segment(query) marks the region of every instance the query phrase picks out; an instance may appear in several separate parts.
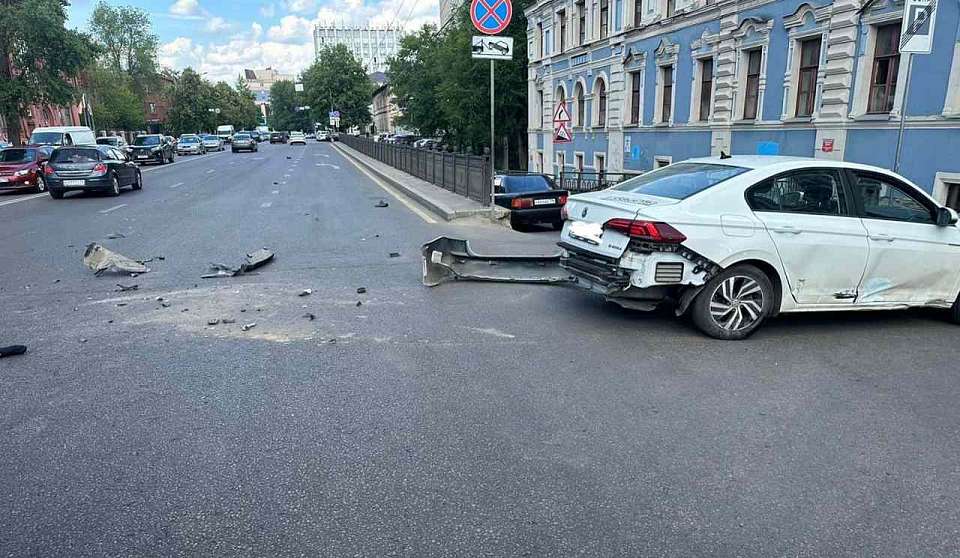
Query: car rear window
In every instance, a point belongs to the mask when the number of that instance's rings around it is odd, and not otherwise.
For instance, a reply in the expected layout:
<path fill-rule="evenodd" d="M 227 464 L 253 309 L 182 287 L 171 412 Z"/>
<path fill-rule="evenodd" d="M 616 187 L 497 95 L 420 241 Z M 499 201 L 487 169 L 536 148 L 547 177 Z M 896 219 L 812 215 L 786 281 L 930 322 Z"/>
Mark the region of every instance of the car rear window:
<path fill-rule="evenodd" d="M 62 148 L 55 151 L 51 158 L 51 162 L 56 163 L 81 163 L 96 162 L 100 160 L 100 155 L 99 151 L 95 149 L 73 148 Z"/>
<path fill-rule="evenodd" d="M 612 188 L 614 190 L 675 199 L 684 199 L 690 196 L 750 170 L 748 168 L 726 165 L 706 163 L 677 163 L 650 172 L 623 182 Z"/>
<path fill-rule="evenodd" d="M 114 146 L 118 144 L 118 138 L 112 137 L 114 138 L 99 138 L 96 140 L 97 144 L 102 145 L 109 145 Z"/>
<path fill-rule="evenodd" d="M 182 137 L 184 138 L 180 138 L 179 142 L 182 143 L 197 143 L 200 141 L 199 138 L 195 137 Z"/>
<path fill-rule="evenodd" d="M 31 162 L 36 160 L 36 151 L 32 149 L 8 149 L 0 150 L 0 163 L 24 163 Z"/>
<path fill-rule="evenodd" d="M 134 145 L 141 146 L 152 146 L 160 144 L 160 136 L 139 136 L 134 141 Z"/>
<path fill-rule="evenodd" d="M 250 139 L 251 136 L 248 134 L 237 134 L 234 136 L 236 140 L 237 139 L 243 140 Z"/>
<path fill-rule="evenodd" d="M 540 192 L 552 189 L 552 185 L 546 177 L 537 175 L 517 176 L 508 176 L 502 176 L 501 184 L 506 193 Z"/>
<path fill-rule="evenodd" d="M 34 132 L 31 136 L 30 143 L 37 144 L 57 145 L 63 142 L 64 136 L 63 132 Z"/>

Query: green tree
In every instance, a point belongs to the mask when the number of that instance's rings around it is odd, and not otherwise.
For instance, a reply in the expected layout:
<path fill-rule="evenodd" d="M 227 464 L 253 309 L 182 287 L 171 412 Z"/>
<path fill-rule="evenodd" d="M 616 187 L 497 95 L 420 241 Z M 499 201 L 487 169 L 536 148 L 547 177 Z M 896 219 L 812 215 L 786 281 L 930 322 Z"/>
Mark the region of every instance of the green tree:
<path fill-rule="evenodd" d="M 319 51 L 316 61 L 303 74 L 305 104 L 311 107 L 311 112 L 315 121 L 326 122 L 329 110 L 339 110 L 341 114 L 341 128 L 362 127 L 371 121 L 369 107 L 374 86 L 360 63 L 344 45 L 326 46 Z"/>
<path fill-rule="evenodd" d="M 434 26 L 426 25 L 417 33 L 403 37 L 397 56 L 390 61 L 388 75 L 391 90 L 402 113 L 397 123 L 417 130 L 424 135 L 433 136 L 440 134 L 449 126 L 439 108 L 438 90 L 443 73 L 440 68 L 436 67 L 439 61 L 438 50 L 442 45 L 442 41 Z"/>
<path fill-rule="evenodd" d="M 150 85 L 155 83 L 158 70 L 158 59 L 159 37 L 152 32 L 151 22 L 147 12 L 131 6 L 120 6 L 114 7 L 100 0 L 91 14 L 89 26 L 94 39 L 101 48 L 102 59 L 106 65 L 118 73 L 125 72 L 132 78 L 135 90 L 141 95 Z"/>
<path fill-rule="evenodd" d="M 13 143 L 20 146 L 21 140 L 19 133 L 21 118 L 30 105 L 44 103 L 63 105 L 71 103 L 79 96 L 76 82 L 83 69 L 89 66 L 96 54 L 96 48 L 86 34 L 65 28 L 67 0 L 1 0 L 0 5 L 0 90 L 0 112 L 4 117 Z"/>
<path fill-rule="evenodd" d="M 167 115 L 167 129 L 175 134 L 194 133 L 204 131 L 214 131 L 217 125 L 223 122 L 223 107 L 219 107 L 219 100 L 215 89 L 195 71 L 188 67 L 182 71 L 171 93 L 171 106 Z M 222 110 L 220 116 L 209 110 L 218 108 Z"/>
<path fill-rule="evenodd" d="M 270 102 L 271 114 L 270 119 L 271 127 L 276 130 L 308 130 L 312 127 L 308 111 L 298 111 L 298 107 L 304 106 L 301 94 L 296 92 L 294 83 L 290 81 L 277 81 L 270 88 Z"/>
<path fill-rule="evenodd" d="M 247 84 L 246 80 L 241 75 L 238 79 L 235 85 L 238 119 L 243 127 L 252 129 L 258 125 L 260 118 L 260 110 L 255 102 L 256 97 Z"/>
<path fill-rule="evenodd" d="M 144 125 L 144 112 L 143 103 L 140 97 L 134 93 L 132 78 L 124 73 L 117 72 L 110 68 L 104 67 L 95 67 L 87 72 L 92 101 L 94 120 L 99 129 L 110 130 L 135 130 L 142 129 Z"/>

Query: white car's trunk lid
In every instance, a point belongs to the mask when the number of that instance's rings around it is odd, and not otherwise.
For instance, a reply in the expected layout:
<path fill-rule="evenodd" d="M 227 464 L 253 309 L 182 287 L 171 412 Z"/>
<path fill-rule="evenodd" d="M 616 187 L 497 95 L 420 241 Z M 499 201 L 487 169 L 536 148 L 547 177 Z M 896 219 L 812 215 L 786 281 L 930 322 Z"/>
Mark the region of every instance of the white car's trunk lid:
<path fill-rule="evenodd" d="M 615 190 L 605 190 L 570 196 L 566 206 L 568 217 L 561 235 L 561 241 L 573 246 L 614 258 L 621 257 L 629 242 L 629 237 L 619 232 L 603 228 L 604 223 L 614 218 L 629 219 L 643 218 L 644 208 L 677 204 L 679 200 Z"/>

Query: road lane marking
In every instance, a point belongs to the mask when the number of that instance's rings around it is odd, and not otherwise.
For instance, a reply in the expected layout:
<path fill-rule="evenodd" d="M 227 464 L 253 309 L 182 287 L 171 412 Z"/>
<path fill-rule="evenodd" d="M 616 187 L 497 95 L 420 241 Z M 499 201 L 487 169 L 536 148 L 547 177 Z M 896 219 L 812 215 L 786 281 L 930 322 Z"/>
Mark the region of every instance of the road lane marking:
<path fill-rule="evenodd" d="M 415 205 L 404 196 L 388 185 L 380 179 L 366 170 L 358 163 L 348 156 L 344 155 L 342 157 L 352 164 L 359 171 L 401 203 L 426 222 L 430 224 L 435 224 L 438 222 L 426 212 Z"/>
<path fill-rule="evenodd" d="M 226 153 L 225 151 L 223 152 L 213 153 L 209 153 L 205 155 L 195 156 L 188 159 L 183 158 L 174 162 L 163 165 L 156 165 L 149 167 L 140 167 L 142 172 L 150 172 L 195 161 L 217 156 Z"/>
<path fill-rule="evenodd" d="M 206 171 L 208 175 L 209 174 L 215 172 L 215 169 L 210 169 Z"/>
<path fill-rule="evenodd" d="M 321 167 L 330 167 L 336 170 L 338 170 L 341 168 L 337 165 L 328 163 L 318 163 L 314 166 Z"/>
<path fill-rule="evenodd" d="M 261 204 L 261 208 L 268 208 L 272 206 L 272 202 L 265 202 Z"/>
<path fill-rule="evenodd" d="M 0 202 L 0 206 L 10 205 L 25 201 L 42 197 L 48 196 L 48 193 L 38 193 L 6 201 Z"/>
<path fill-rule="evenodd" d="M 113 211 L 127 206 L 127 204 L 119 204 L 119 205 L 106 209 L 98 211 L 100 212 L 98 213 L 105 214 Z"/>
<path fill-rule="evenodd" d="M 274 190 L 270 193 L 275 194 L 279 194 L 279 190 Z"/>
<path fill-rule="evenodd" d="M 168 187 L 171 188 L 177 188 L 183 185 L 185 183 L 181 182 L 179 182 L 177 183 L 172 185 Z"/>

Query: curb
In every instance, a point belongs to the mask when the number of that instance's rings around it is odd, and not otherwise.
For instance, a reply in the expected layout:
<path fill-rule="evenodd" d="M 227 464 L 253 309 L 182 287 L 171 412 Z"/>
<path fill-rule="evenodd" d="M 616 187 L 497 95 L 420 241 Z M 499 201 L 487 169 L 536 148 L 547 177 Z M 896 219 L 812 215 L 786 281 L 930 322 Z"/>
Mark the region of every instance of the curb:
<path fill-rule="evenodd" d="M 476 216 L 489 216 L 490 212 L 489 208 L 469 210 L 451 210 L 424 196 L 419 192 L 405 185 L 380 171 L 352 153 L 354 150 L 348 146 L 342 146 L 335 143 L 331 144 L 342 154 L 371 172 L 394 188 L 447 221 L 451 221 L 460 218 Z"/>

